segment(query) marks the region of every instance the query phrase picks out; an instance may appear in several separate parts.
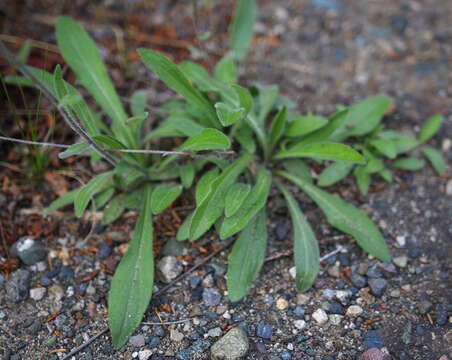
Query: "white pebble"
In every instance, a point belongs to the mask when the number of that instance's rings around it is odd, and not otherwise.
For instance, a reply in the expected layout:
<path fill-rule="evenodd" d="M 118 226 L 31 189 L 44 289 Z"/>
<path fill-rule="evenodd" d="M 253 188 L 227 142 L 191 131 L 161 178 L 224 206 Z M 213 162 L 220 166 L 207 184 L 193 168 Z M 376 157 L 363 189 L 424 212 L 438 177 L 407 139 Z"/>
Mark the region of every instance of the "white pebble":
<path fill-rule="evenodd" d="M 42 300 L 45 295 L 46 291 L 46 288 L 42 287 L 38 288 L 34 288 L 30 290 L 30 298 L 36 301 L 38 301 Z"/>
<path fill-rule="evenodd" d="M 320 325 L 321 325 L 325 324 L 328 320 L 328 316 L 324 310 L 319 308 L 312 314 L 312 316 L 316 322 Z"/>
<path fill-rule="evenodd" d="M 349 307 L 346 312 L 346 315 L 350 317 L 355 317 L 359 315 L 363 312 L 363 309 L 359 306 L 357 305 L 353 305 Z"/>
<path fill-rule="evenodd" d="M 296 320 L 294 321 L 294 325 L 297 329 L 301 329 L 300 330 L 305 328 L 306 326 L 306 321 L 302 320 Z"/>

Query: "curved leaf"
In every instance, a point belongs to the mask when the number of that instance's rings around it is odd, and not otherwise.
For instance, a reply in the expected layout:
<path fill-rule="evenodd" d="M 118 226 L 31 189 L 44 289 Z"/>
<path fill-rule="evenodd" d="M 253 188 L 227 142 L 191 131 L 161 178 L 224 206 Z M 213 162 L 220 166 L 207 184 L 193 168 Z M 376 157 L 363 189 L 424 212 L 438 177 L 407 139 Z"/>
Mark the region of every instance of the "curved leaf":
<path fill-rule="evenodd" d="M 286 187 L 280 183 L 276 182 L 283 194 L 287 202 L 292 222 L 294 242 L 294 261 L 296 268 L 296 279 L 297 289 L 300 291 L 306 291 L 312 286 L 320 270 L 320 256 L 319 247 L 313 231 L 299 207 L 296 201 Z"/>
<path fill-rule="evenodd" d="M 124 200 L 125 198 L 125 194 L 121 194 L 116 196 L 108 203 L 103 212 L 102 224 L 105 225 L 112 223 L 120 217 L 126 209 Z"/>
<path fill-rule="evenodd" d="M 182 186 L 173 184 L 161 184 L 156 186 L 151 196 L 151 210 L 154 215 L 159 213 L 166 209 L 172 202 L 178 198 L 182 191 Z"/>
<path fill-rule="evenodd" d="M 233 302 L 238 301 L 244 297 L 249 291 L 252 284 L 256 279 L 261 269 L 264 262 L 268 236 L 265 221 L 265 211 L 262 210 L 252 219 L 248 223 L 235 242 L 228 259 L 227 286 L 229 299 Z"/>
<path fill-rule="evenodd" d="M 196 186 L 195 194 L 196 204 L 199 205 L 207 196 L 210 192 L 211 190 L 211 186 L 212 182 L 216 179 L 219 173 L 219 169 L 218 168 L 214 168 L 203 175 L 199 180 Z"/>
<path fill-rule="evenodd" d="M 329 223 L 338 229 L 353 236 L 364 250 L 385 262 L 389 262 L 391 258 L 389 250 L 381 233 L 371 219 L 352 205 L 314 186 L 287 172 L 281 171 L 277 173 L 289 180 L 302 189 L 320 208 L 326 216 Z"/>
<path fill-rule="evenodd" d="M 294 137 L 303 136 L 313 132 L 325 126 L 329 122 L 326 118 L 314 116 L 306 116 L 304 117 L 299 117 L 295 119 L 288 125 L 285 135 L 289 137 Z"/>
<path fill-rule="evenodd" d="M 336 183 L 346 177 L 354 167 L 354 164 L 350 163 L 342 162 L 335 162 L 327 167 L 322 171 L 318 177 L 317 181 L 317 185 L 323 187 L 330 186 Z"/>
<path fill-rule="evenodd" d="M 230 46 L 233 51 L 236 58 L 241 61 L 245 59 L 250 47 L 253 35 L 253 29 L 257 16 L 257 6 L 255 0 L 239 0 L 236 6 L 233 17 L 230 29 L 231 38 L 230 41 Z"/>
<path fill-rule="evenodd" d="M 423 160 L 417 158 L 411 157 L 404 157 L 406 158 L 401 158 L 395 161 L 391 164 L 392 167 L 402 169 L 404 170 L 415 171 L 419 170 L 423 168 L 425 164 Z"/>
<path fill-rule="evenodd" d="M 364 157 L 359 153 L 350 147 L 344 144 L 327 142 L 322 142 L 320 143 L 295 145 L 288 149 L 278 152 L 274 157 L 274 159 L 294 158 L 303 157 L 319 160 L 323 160 L 344 161 L 356 163 L 365 163 Z"/>
<path fill-rule="evenodd" d="M 205 128 L 200 133 L 189 138 L 178 148 L 182 151 L 187 150 L 193 151 L 210 150 L 225 150 L 229 148 L 231 144 L 228 137 L 218 130 L 210 128 Z"/>
<path fill-rule="evenodd" d="M 436 134 L 441 126 L 442 121 L 443 119 L 441 114 L 435 114 L 426 120 L 426 122 L 422 125 L 419 136 L 419 142 L 423 143 L 427 141 Z"/>
<path fill-rule="evenodd" d="M 444 159 L 439 151 L 431 147 L 422 147 L 421 151 L 425 157 L 426 157 L 433 167 L 438 174 L 438 175 L 442 176 L 445 172 L 446 165 Z"/>
<path fill-rule="evenodd" d="M 236 183 L 231 186 L 226 195 L 225 204 L 225 217 L 229 217 L 235 214 L 239 209 L 242 205 L 245 199 L 248 195 L 250 191 L 250 186 L 246 184 L 240 183 Z"/>
<path fill-rule="evenodd" d="M 261 168 L 257 176 L 256 182 L 249 194 L 245 199 L 238 210 L 234 215 L 225 218 L 222 224 L 220 232 L 220 237 L 223 239 L 231 236 L 243 229 L 252 218 L 265 206 L 270 188 L 272 179 L 269 170 Z"/>
<path fill-rule="evenodd" d="M 124 256 L 118 266 L 112 279 L 108 300 L 109 325 L 112 336 L 113 346 L 117 349 L 124 345 L 134 330 L 140 323 L 144 313 L 149 304 L 152 295 L 154 276 L 154 265 L 152 249 L 152 242 L 153 230 L 150 206 L 151 190 L 151 186 L 147 185 L 141 213 L 136 225 L 134 233 L 126 254 Z"/>
<path fill-rule="evenodd" d="M 78 195 L 74 200 L 75 213 L 77 217 L 81 217 L 87 206 L 92 197 L 106 188 L 112 180 L 111 177 L 111 172 L 107 172 L 97 176 L 81 188 L 80 189 Z"/>

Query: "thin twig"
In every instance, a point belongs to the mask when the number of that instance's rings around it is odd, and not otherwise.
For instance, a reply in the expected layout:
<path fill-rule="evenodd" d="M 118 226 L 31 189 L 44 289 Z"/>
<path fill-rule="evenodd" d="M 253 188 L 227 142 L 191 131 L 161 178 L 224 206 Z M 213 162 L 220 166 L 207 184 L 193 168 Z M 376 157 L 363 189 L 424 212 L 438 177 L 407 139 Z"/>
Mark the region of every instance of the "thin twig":
<path fill-rule="evenodd" d="M 180 151 L 156 150 L 129 149 L 128 149 L 104 149 L 104 151 L 109 152 L 131 153 L 150 154 L 159 154 L 163 156 L 174 155 L 178 155 L 194 157 L 200 157 L 200 155 L 194 155 L 193 153 Z M 72 146 L 70 145 L 53 143 L 32 141 L 8 137 L 0 136 L 0 140 L 15 142 L 25 144 L 32 145 L 36 145 L 44 147 L 68 148 Z M 229 155 L 236 153 L 233 151 L 213 151 L 212 153 L 224 155 Z"/>
<path fill-rule="evenodd" d="M 189 318 L 185 319 L 172 321 L 158 322 L 144 322 L 140 323 L 143 325 L 154 326 L 159 326 L 177 324 L 187 322 L 192 320 L 195 318 Z"/>
<path fill-rule="evenodd" d="M 267 262 L 279 259 L 285 257 L 287 257 L 293 254 L 293 250 L 289 250 L 284 252 L 273 254 L 269 256 L 265 259 L 265 262 Z M 319 259 L 320 262 L 324 261 L 328 258 L 340 252 L 346 248 L 341 245 L 338 245 L 336 249 L 326 254 Z"/>
<path fill-rule="evenodd" d="M 93 342 L 101 336 L 108 332 L 108 328 L 107 327 L 84 343 L 79 346 L 78 346 L 75 348 L 61 359 L 62 360 L 66 360 L 68 359 L 91 344 Z"/>

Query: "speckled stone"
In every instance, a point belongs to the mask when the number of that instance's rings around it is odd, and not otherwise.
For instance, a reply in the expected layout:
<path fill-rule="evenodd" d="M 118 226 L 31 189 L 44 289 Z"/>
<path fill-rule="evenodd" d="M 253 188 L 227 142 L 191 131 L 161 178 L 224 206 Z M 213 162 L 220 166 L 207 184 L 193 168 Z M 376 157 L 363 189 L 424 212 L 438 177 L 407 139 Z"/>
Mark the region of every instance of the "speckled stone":
<path fill-rule="evenodd" d="M 240 359 L 244 357 L 248 351 L 249 347 L 249 343 L 247 335 L 241 328 L 237 327 L 232 329 L 219 340 L 211 347 L 211 360 L 236 360 Z"/>

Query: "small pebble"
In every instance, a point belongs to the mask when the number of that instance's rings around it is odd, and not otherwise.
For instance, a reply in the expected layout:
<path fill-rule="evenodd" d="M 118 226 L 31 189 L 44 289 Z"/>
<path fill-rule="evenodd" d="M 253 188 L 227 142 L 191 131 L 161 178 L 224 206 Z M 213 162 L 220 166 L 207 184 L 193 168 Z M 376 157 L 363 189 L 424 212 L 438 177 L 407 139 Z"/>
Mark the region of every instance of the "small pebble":
<path fill-rule="evenodd" d="M 30 290 L 30 298 L 36 301 L 38 301 L 42 300 L 45 295 L 46 291 L 46 288 L 42 287 L 40 288 L 34 288 Z"/>
<path fill-rule="evenodd" d="M 369 349 L 376 348 L 381 349 L 384 345 L 384 343 L 377 331 L 373 330 L 368 330 L 363 336 L 363 344 L 365 348 Z"/>
<path fill-rule="evenodd" d="M 334 302 L 331 303 L 329 307 L 329 312 L 332 314 L 342 314 L 343 312 L 343 306 L 339 303 L 334 301 Z"/>
<path fill-rule="evenodd" d="M 374 266 L 374 267 L 369 268 L 366 273 L 367 277 L 376 279 L 378 278 L 382 278 L 382 276 L 383 276 L 381 272 L 378 268 Z"/>
<path fill-rule="evenodd" d="M 182 333 L 175 329 L 171 329 L 170 332 L 170 339 L 176 342 L 179 342 L 183 340 L 184 336 Z"/>
<path fill-rule="evenodd" d="M 387 281 L 383 279 L 378 278 L 376 279 L 370 279 L 369 281 L 369 285 L 371 289 L 372 294 L 379 297 L 380 296 L 382 296 L 386 289 L 387 285 Z"/>
<path fill-rule="evenodd" d="M 312 315 L 313 319 L 320 325 L 326 324 L 328 321 L 328 316 L 324 310 L 322 309 L 317 309 Z"/>
<path fill-rule="evenodd" d="M 359 357 L 359 360 L 390 360 L 393 358 L 389 355 L 384 353 L 380 350 L 377 348 L 372 348 L 368 350 Z"/>
<path fill-rule="evenodd" d="M 220 337 L 222 335 L 222 331 L 220 327 L 216 327 L 214 328 L 209 330 L 207 334 L 210 337 Z"/>
<path fill-rule="evenodd" d="M 352 305 L 349 307 L 348 308 L 346 312 L 346 315 L 350 317 L 355 317 L 359 315 L 363 312 L 363 309 L 358 305 Z"/>
<path fill-rule="evenodd" d="M 305 328 L 307 324 L 306 325 L 306 321 L 302 320 L 296 320 L 293 322 L 295 327 L 300 330 Z"/>
<path fill-rule="evenodd" d="M 130 337 L 129 342 L 132 346 L 139 347 L 143 347 L 145 344 L 145 339 L 143 335 L 138 335 Z"/>
<path fill-rule="evenodd" d="M 258 324 L 256 330 L 256 335 L 261 338 L 268 339 L 269 339 L 272 337 L 273 333 L 273 329 L 270 325 L 266 325 Z"/>
<path fill-rule="evenodd" d="M 221 299 L 221 295 L 220 294 L 216 289 L 210 288 L 205 288 L 202 294 L 202 298 L 205 305 L 208 306 L 216 306 L 220 303 Z"/>
<path fill-rule="evenodd" d="M 442 305 L 440 305 L 437 307 L 436 314 L 436 323 L 441 326 L 446 325 L 448 320 L 448 312 L 446 307 Z"/>
<path fill-rule="evenodd" d="M 149 360 L 153 353 L 151 350 L 147 349 L 138 352 L 138 356 L 139 360 Z"/>
<path fill-rule="evenodd" d="M 350 280 L 354 286 L 356 286 L 359 290 L 367 285 L 367 281 L 365 277 L 362 276 L 357 273 L 352 273 L 351 277 L 350 275 Z"/>
<path fill-rule="evenodd" d="M 289 305 L 287 300 L 283 298 L 278 298 L 276 302 L 276 307 L 280 310 L 285 310 L 288 308 L 288 304 Z"/>
<path fill-rule="evenodd" d="M 401 268 L 405 268 L 407 266 L 407 262 L 408 260 L 407 256 L 401 256 L 393 258 L 393 261 L 395 265 Z"/>

